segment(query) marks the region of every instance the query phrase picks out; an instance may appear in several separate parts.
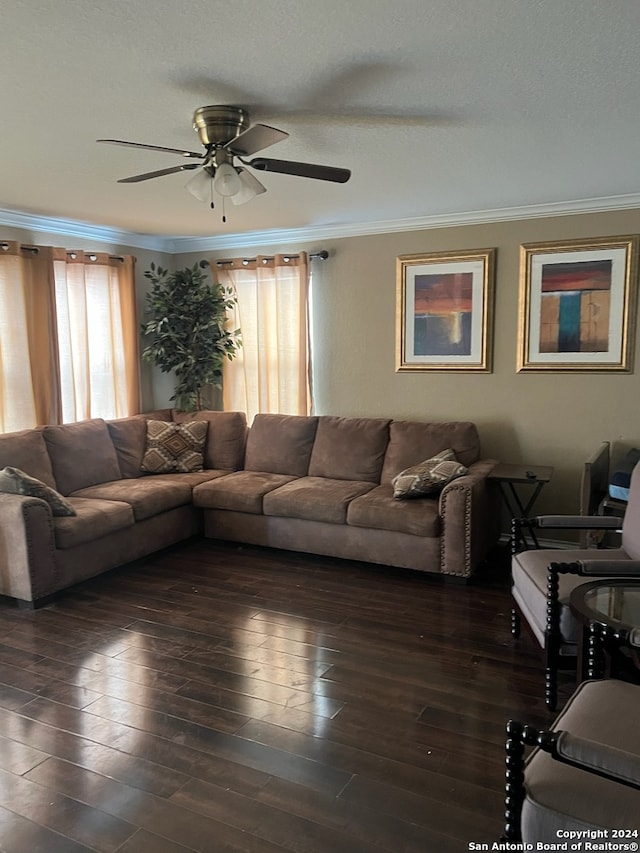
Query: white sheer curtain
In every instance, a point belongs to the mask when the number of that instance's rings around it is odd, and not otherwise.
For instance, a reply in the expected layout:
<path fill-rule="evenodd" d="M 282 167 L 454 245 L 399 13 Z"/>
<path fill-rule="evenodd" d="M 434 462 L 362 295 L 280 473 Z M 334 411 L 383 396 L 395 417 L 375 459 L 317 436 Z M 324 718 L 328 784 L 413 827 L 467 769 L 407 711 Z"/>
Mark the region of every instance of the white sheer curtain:
<path fill-rule="evenodd" d="M 309 267 L 306 252 L 295 256 L 259 257 L 250 261 L 235 259 L 218 265 L 214 259 L 211 263 L 214 277 L 223 284 L 234 286 L 238 302 L 229 321 L 231 327 L 241 329 L 242 346 L 235 360 L 224 363 L 223 398 L 225 411 L 245 411 L 250 424 L 257 412 L 307 415 L 310 411 L 308 304 L 309 292 Z"/>
<path fill-rule="evenodd" d="M 129 256 L 117 258 L 104 254 L 87 254 L 40 246 L 23 246 L 16 242 L 0 242 L 0 432 L 6 432 L 29 428 L 39 424 L 67 422 L 94 417 L 113 418 L 139 412 L 139 382 L 138 331 L 135 303 L 134 259 Z"/>
<path fill-rule="evenodd" d="M 122 417 L 138 411 L 138 356 L 137 333 L 131 334 L 135 321 L 135 300 L 132 259 L 111 257 L 107 255 L 57 251 L 53 261 L 62 410 L 62 422 L 68 422 L 97 417 L 109 418 Z"/>

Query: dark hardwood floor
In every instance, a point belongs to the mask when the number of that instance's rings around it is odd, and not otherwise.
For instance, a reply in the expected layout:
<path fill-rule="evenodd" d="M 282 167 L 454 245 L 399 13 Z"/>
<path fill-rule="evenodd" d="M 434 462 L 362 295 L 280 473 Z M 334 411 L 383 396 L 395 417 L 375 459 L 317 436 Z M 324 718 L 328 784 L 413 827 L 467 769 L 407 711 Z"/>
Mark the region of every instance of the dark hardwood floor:
<path fill-rule="evenodd" d="M 115 853 L 178 853 L 182 851 L 268 853 L 442 853 L 469 850 L 469 842 L 496 841 L 502 829 L 504 727 L 509 716 L 543 726 L 552 719 L 544 707 L 541 655 L 527 636 L 514 643 L 509 631 L 508 569 L 498 554 L 475 585 L 448 583 L 408 571 L 197 540 L 69 589 L 44 609 L 28 611 L 0 601 L 0 850 L 4 853 Z"/>

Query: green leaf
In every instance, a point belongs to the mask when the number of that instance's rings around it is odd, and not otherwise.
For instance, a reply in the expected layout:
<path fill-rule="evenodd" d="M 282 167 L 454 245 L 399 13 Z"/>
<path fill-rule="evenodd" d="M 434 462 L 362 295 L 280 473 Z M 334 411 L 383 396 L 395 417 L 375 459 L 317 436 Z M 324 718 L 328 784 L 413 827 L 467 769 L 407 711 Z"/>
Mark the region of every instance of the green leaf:
<path fill-rule="evenodd" d="M 189 410 L 199 405 L 202 398 L 201 388 L 208 384 L 221 388 L 223 361 L 235 358 L 241 345 L 240 329 L 231 331 L 226 328 L 228 320 L 227 313 L 237 302 L 234 289 L 209 280 L 210 266 L 207 261 L 201 261 L 190 267 L 170 272 L 152 263 L 144 274 L 153 284 L 146 296 L 146 321 L 140 328 L 147 340 L 142 355 L 144 360 L 155 364 L 164 372 L 174 372 L 177 380 L 173 399 L 179 408 Z"/>

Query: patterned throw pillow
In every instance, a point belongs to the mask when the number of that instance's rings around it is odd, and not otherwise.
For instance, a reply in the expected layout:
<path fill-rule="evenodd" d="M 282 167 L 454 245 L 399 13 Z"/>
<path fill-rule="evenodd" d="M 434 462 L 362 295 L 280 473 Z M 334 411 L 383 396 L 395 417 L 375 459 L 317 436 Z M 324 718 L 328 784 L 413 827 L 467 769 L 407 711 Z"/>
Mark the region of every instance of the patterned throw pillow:
<path fill-rule="evenodd" d="M 41 481 L 14 467 L 6 467 L 0 471 L 0 492 L 9 493 L 40 498 L 49 504 L 53 516 L 76 516 L 76 511 L 70 503 L 58 492 Z"/>
<path fill-rule="evenodd" d="M 141 467 L 146 473 L 184 473 L 203 471 L 203 457 L 208 425 L 208 421 L 193 421 L 181 423 L 148 420 L 145 451 Z"/>
<path fill-rule="evenodd" d="M 406 469 L 393 478 L 394 498 L 399 499 L 422 497 L 438 493 L 446 485 L 454 479 L 468 473 L 468 469 L 456 460 L 454 452 L 448 449 L 416 465 Z"/>

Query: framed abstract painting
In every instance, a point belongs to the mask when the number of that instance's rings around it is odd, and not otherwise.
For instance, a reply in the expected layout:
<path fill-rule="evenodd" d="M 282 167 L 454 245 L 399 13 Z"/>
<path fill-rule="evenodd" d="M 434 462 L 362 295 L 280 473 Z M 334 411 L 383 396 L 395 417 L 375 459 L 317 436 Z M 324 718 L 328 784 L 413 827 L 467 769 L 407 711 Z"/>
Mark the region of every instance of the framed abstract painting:
<path fill-rule="evenodd" d="M 399 256 L 397 260 L 396 313 L 396 371 L 491 371 L 491 342 L 496 249 L 486 249 Z"/>
<path fill-rule="evenodd" d="M 520 295 L 518 357 L 518 371 L 608 371 L 631 372 L 638 268 L 638 235 L 521 245 L 520 266 Z"/>

